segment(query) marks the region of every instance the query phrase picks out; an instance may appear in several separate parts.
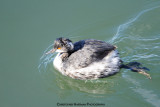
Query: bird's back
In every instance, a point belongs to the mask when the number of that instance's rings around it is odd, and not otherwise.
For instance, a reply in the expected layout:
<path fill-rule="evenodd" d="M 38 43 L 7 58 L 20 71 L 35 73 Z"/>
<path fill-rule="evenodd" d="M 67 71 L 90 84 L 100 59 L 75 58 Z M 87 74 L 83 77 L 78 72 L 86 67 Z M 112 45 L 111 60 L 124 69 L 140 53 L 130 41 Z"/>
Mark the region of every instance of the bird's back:
<path fill-rule="evenodd" d="M 91 39 L 87 40 L 82 40 L 75 43 L 74 44 L 74 49 L 73 53 L 70 54 L 72 55 L 70 55 L 65 63 L 65 67 L 67 68 L 68 67 L 72 67 L 76 69 L 78 69 L 86 67 L 92 63 L 96 61 L 102 60 L 104 57 L 108 55 L 108 53 L 115 49 L 115 46 L 112 45 L 105 42 L 98 40 Z"/>

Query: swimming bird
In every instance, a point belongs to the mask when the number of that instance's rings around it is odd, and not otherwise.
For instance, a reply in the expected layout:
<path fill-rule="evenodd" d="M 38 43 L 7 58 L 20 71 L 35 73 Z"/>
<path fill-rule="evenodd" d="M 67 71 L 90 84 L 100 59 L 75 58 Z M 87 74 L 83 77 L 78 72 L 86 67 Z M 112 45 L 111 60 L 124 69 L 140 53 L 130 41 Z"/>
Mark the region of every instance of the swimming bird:
<path fill-rule="evenodd" d="M 81 40 L 77 42 L 73 43 L 70 39 L 62 37 L 55 39 L 53 46 L 53 50 L 52 48 L 49 52 L 45 53 L 48 54 L 56 52 L 58 53 L 54 59 L 53 64 L 56 69 L 64 75 L 76 79 L 86 80 L 87 79 L 95 79 L 102 78 L 115 74 L 119 72 L 120 68 L 124 68 L 131 69 L 131 70 L 139 72 L 139 71 L 143 71 L 142 68 L 133 67 L 134 65 L 134 63 L 126 65 L 122 64 L 122 60 L 120 59 L 118 51 L 116 46 L 110 44 L 100 40 L 91 39 Z"/>

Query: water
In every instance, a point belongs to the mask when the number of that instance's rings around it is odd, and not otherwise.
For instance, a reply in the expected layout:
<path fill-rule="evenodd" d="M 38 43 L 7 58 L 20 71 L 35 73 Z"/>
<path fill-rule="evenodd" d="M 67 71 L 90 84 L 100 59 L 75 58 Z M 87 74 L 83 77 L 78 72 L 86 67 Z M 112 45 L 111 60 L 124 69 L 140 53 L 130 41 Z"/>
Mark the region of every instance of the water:
<path fill-rule="evenodd" d="M 81 1 L 69 0 L 64 1 L 62 0 L 47 1 L 30 0 L 26 1 L 20 0 L 1 0 L 0 3 L 0 38 L 0 44 L 1 49 L 0 58 L 1 56 L 0 65 L 0 107 L 55 107 L 59 103 L 65 103 L 69 104 L 78 103 L 85 104 L 90 103 L 105 104 L 106 107 L 118 107 L 116 106 L 125 107 L 159 107 L 160 103 L 160 86 L 158 82 L 160 79 L 159 65 L 160 53 L 160 1 L 136 0 L 132 1 L 126 0 L 115 1 L 115 0 L 110 1 L 82 0 Z M 121 69 L 120 73 L 110 77 L 102 79 L 89 81 L 76 80 L 62 75 L 52 67 L 52 61 L 55 55 L 44 56 L 45 51 L 51 49 L 53 41 L 60 36 L 71 38 L 74 42 L 83 39 L 93 38 L 109 42 L 117 46 L 122 60 L 127 63 L 133 61 L 139 62 L 150 69 L 151 81 L 144 76 L 137 73 L 131 72 L 129 70 Z"/>

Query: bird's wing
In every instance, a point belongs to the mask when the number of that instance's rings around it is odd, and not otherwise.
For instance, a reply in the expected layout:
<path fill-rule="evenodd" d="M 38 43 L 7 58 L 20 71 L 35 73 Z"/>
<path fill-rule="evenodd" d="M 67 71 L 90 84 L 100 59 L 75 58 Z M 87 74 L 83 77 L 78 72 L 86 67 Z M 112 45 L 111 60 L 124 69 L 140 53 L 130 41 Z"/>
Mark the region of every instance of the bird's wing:
<path fill-rule="evenodd" d="M 74 44 L 76 50 L 76 46 L 78 47 L 77 51 L 76 51 L 70 55 L 66 63 L 67 66 L 71 66 L 77 69 L 78 68 L 82 68 L 87 66 L 93 62 L 103 59 L 108 53 L 116 48 L 116 47 L 112 45 L 102 41 L 97 40 L 93 40 L 92 39 L 88 40 L 80 41 Z"/>

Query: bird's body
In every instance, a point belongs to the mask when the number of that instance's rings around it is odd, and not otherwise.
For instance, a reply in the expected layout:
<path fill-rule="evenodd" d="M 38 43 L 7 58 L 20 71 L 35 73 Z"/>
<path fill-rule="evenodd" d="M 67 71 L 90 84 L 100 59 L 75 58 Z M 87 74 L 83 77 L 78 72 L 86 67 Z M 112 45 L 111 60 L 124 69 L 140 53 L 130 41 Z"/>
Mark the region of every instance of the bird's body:
<path fill-rule="evenodd" d="M 58 38 L 54 43 L 54 50 L 51 51 L 55 51 L 59 52 L 55 58 L 53 62 L 54 67 L 60 72 L 64 75 L 77 79 L 83 79 L 81 80 L 90 79 L 96 79 L 106 77 L 114 74 L 118 72 L 119 72 L 121 61 L 119 57 L 118 52 L 116 49 L 116 47 L 112 45 L 102 41 L 98 40 L 90 39 L 86 40 L 82 40 L 77 42 L 73 44 L 72 43 L 69 39 L 62 38 Z"/>

